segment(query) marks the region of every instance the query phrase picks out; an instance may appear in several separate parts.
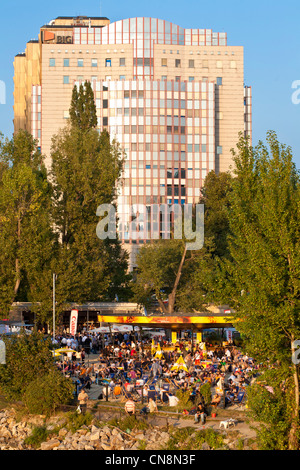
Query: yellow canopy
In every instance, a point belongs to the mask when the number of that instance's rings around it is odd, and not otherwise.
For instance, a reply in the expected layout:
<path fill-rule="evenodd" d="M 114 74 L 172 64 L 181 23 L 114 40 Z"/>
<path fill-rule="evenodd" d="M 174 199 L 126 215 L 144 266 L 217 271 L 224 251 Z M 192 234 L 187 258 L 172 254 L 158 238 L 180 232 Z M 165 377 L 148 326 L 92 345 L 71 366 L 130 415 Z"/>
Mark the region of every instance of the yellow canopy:
<path fill-rule="evenodd" d="M 157 350 L 155 354 L 155 357 L 160 358 L 162 355 L 162 351 L 159 343 L 157 349 Z"/>
<path fill-rule="evenodd" d="M 172 366 L 171 370 L 183 370 L 188 371 L 188 369 L 186 365 L 182 356 L 180 356 L 176 363 Z"/>
<path fill-rule="evenodd" d="M 65 353 L 71 353 L 69 352 L 74 353 L 72 352 L 76 353 L 76 351 L 72 349 L 68 348 L 62 348 L 54 350 L 55 353 L 57 353 L 57 355 Z"/>

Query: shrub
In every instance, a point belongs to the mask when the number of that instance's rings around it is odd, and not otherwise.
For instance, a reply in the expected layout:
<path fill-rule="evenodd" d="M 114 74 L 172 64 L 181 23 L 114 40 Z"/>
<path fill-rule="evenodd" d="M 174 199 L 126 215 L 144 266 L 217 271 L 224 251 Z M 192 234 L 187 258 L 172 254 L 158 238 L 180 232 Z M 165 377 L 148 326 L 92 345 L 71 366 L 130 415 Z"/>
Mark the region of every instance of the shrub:
<path fill-rule="evenodd" d="M 34 428 L 33 429 L 31 435 L 26 438 L 25 437 L 24 444 L 26 445 L 34 447 L 36 449 L 40 447 L 41 443 L 46 441 L 48 437 L 49 433 L 46 426 L 39 426 Z"/>
<path fill-rule="evenodd" d="M 24 402 L 30 414 L 43 414 L 48 416 L 53 412 L 57 406 L 70 403 L 73 397 L 74 386 L 72 380 L 65 378 L 59 371 L 53 370 L 46 374 L 41 376 L 28 385 L 23 396 Z"/>
<path fill-rule="evenodd" d="M 35 332 L 30 335 L 23 333 L 17 336 L 4 337 L 6 348 L 6 364 L 0 367 L 0 377 L 1 391 L 7 399 L 21 400 L 24 393 L 28 385 L 43 375 L 49 373 L 50 370 L 54 370 L 54 366 L 53 357 L 51 351 L 51 341 L 45 338 L 43 334 Z"/>
<path fill-rule="evenodd" d="M 84 414 L 75 412 L 69 412 L 71 413 L 67 413 L 67 422 L 66 427 L 73 433 L 74 433 L 83 426 L 89 426 L 92 422 L 94 418 L 92 414 L 88 412 Z"/>
<path fill-rule="evenodd" d="M 200 392 L 203 397 L 204 397 L 205 403 L 207 405 L 209 405 L 211 402 L 212 397 L 211 392 L 211 385 L 209 382 L 204 384 L 200 387 Z"/>

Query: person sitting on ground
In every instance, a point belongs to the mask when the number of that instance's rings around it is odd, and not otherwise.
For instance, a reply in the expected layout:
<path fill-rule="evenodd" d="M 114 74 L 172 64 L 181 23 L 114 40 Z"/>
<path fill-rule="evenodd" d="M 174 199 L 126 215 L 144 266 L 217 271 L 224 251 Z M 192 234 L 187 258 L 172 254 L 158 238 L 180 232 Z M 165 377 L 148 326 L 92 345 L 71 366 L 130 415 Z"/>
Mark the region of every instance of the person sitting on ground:
<path fill-rule="evenodd" d="M 204 405 L 201 403 L 199 403 L 199 404 L 196 411 L 195 416 L 195 423 L 199 423 L 201 420 L 201 424 L 203 425 L 205 424 L 206 416 L 207 416 Z"/>

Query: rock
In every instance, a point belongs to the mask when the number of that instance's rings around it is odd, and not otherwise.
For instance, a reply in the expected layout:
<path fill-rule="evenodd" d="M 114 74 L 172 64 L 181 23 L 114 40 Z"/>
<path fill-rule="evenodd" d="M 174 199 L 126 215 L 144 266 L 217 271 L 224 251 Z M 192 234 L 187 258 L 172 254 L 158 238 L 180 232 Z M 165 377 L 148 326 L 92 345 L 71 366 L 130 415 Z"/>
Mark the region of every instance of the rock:
<path fill-rule="evenodd" d="M 41 446 L 41 450 L 52 450 L 58 447 L 59 447 L 60 443 L 61 442 L 57 439 L 53 439 L 42 443 Z"/>
<path fill-rule="evenodd" d="M 201 450 L 210 450 L 210 445 L 209 447 L 208 443 L 204 442 L 201 447 Z"/>
<path fill-rule="evenodd" d="M 89 437 L 90 441 L 98 441 L 100 438 L 100 431 L 99 429 L 95 430 L 97 431 L 91 432 L 91 435 Z"/>

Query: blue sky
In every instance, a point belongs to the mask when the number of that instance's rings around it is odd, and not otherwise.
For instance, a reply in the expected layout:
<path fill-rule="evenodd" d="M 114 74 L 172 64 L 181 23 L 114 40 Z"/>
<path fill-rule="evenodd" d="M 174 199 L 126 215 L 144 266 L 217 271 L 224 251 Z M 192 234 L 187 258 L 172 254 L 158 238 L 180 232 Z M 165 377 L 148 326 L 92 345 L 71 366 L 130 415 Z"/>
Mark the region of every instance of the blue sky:
<path fill-rule="evenodd" d="M 259 140 L 265 141 L 267 130 L 274 130 L 281 142 L 291 146 L 297 168 L 300 169 L 300 104 L 292 104 L 292 83 L 300 78 L 300 32 L 299 23 L 300 3 L 295 0 L 288 0 L 284 2 L 265 0 L 253 0 L 249 2 L 238 0 L 215 0 L 211 2 L 203 2 L 199 0 L 152 0 L 146 3 L 134 0 L 121 1 L 87 0 L 52 0 L 48 3 L 44 3 L 39 0 L 10 0 L 3 4 L 2 0 L 0 19 L 0 80 L 6 84 L 6 104 L 0 104 L 0 132 L 11 138 L 13 130 L 13 57 L 20 52 L 24 52 L 28 40 L 38 38 L 39 28 L 58 16 L 105 16 L 112 22 L 125 18 L 139 16 L 156 17 L 170 21 L 186 28 L 209 28 L 217 32 L 227 32 L 228 44 L 244 46 L 245 62 L 245 84 L 253 87 L 253 144 L 256 145 Z"/>

